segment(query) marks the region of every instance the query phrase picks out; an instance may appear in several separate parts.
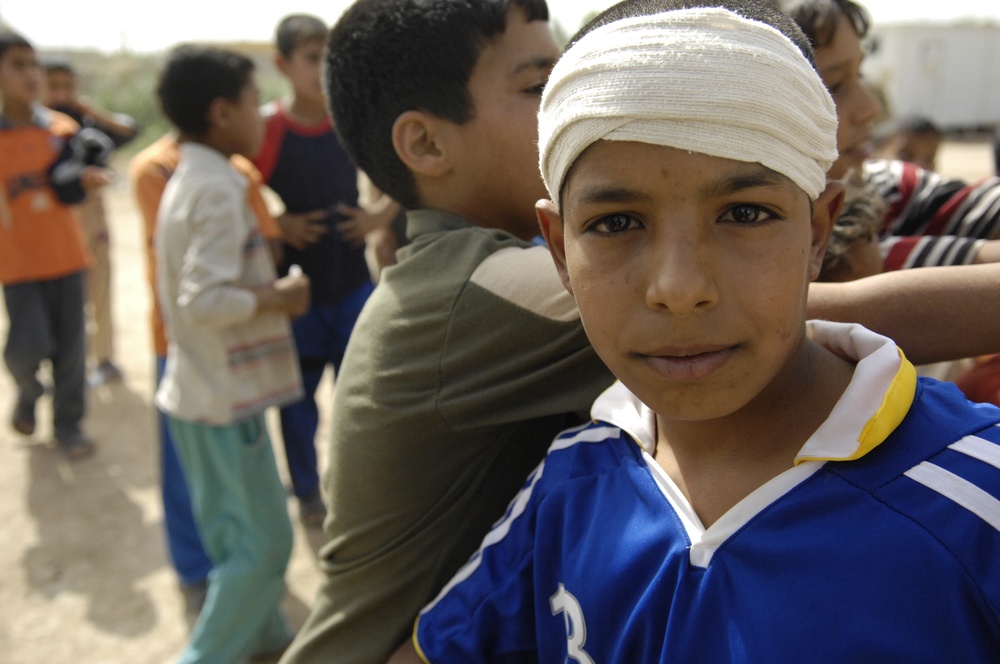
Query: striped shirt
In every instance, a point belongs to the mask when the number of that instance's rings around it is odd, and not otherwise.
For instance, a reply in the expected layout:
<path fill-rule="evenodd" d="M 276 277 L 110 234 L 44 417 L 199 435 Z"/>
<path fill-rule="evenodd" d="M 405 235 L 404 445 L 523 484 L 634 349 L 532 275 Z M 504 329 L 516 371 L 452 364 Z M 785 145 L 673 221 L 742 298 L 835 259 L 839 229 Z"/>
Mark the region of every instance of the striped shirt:
<path fill-rule="evenodd" d="M 884 160 L 875 160 L 864 163 L 862 177 L 877 190 L 889 206 L 880 232 L 882 253 L 885 258 L 885 270 L 916 267 L 969 264 L 976 256 L 983 240 L 995 237 L 1000 230 L 1000 177 L 989 177 L 971 184 L 928 171 L 908 162 Z"/>

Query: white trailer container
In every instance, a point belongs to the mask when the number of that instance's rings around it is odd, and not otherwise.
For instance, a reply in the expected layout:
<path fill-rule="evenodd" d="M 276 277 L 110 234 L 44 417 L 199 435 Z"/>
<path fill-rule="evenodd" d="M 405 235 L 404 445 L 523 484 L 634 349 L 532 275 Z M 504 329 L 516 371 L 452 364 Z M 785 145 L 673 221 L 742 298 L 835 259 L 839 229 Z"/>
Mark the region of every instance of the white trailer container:
<path fill-rule="evenodd" d="M 1000 128 L 1000 24 L 887 24 L 874 26 L 869 39 L 869 54 L 863 67 L 863 74 L 883 93 L 891 116 L 919 115 L 930 119 L 945 131 Z"/>

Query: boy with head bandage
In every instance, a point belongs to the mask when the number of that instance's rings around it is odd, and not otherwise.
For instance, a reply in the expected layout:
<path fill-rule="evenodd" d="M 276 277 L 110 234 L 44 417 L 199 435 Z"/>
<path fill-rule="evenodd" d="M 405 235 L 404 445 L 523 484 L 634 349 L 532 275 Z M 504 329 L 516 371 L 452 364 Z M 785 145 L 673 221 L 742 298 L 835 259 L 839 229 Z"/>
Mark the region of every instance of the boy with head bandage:
<path fill-rule="evenodd" d="M 999 409 L 971 405 L 952 387 L 921 378 L 892 341 L 858 326 L 805 320 L 806 292 L 822 263 L 825 244 L 844 197 L 842 185 L 824 180 L 836 152 L 836 113 L 796 28 L 759 3 L 715 1 L 728 8 L 674 8 L 696 3 L 624 1 L 593 21 L 556 64 L 542 101 L 539 124 L 541 169 L 551 200 L 538 203 L 539 220 L 564 284 L 575 297 L 592 346 L 620 380 L 594 403 L 591 424 L 562 433 L 474 555 L 417 620 L 413 644 L 395 655 L 404 661 L 457 662 L 703 662 L 992 661 L 1000 649 L 1000 579 L 994 562 L 1000 542 Z"/>

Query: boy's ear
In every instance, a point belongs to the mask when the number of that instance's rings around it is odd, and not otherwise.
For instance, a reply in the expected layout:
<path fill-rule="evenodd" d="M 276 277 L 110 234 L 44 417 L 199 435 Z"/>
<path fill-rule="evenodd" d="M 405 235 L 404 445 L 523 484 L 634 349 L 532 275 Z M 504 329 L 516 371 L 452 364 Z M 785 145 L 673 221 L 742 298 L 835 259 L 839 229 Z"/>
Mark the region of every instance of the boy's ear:
<path fill-rule="evenodd" d="M 401 114 L 394 123 L 392 129 L 392 141 L 396 154 L 408 169 L 415 174 L 430 177 L 439 177 L 447 173 L 450 167 L 448 153 L 443 144 L 441 133 L 444 128 L 444 122 L 438 118 L 421 111 L 410 110 Z"/>
<path fill-rule="evenodd" d="M 810 260 L 810 280 L 815 280 L 820 274 L 827 245 L 835 223 L 841 211 L 845 198 L 845 186 L 839 181 L 833 180 L 828 182 L 826 187 L 812 204 L 812 240 Z"/>
<path fill-rule="evenodd" d="M 227 126 L 232 108 L 232 103 L 223 97 L 216 97 L 210 104 L 207 114 L 208 125 L 210 129 L 223 128 Z"/>
<path fill-rule="evenodd" d="M 543 237 L 552 256 L 561 280 L 564 286 L 570 294 L 574 294 L 567 269 L 562 219 L 558 209 L 551 200 L 543 199 L 535 203 L 536 214 Z"/>
<path fill-rule="evenodd" d="M 288 75 L 287 68 L 287 60 L 284 54 L 277 52 L 273 58 L 273 62 L 275 66 L 279 72 L 286 76 Z"/>

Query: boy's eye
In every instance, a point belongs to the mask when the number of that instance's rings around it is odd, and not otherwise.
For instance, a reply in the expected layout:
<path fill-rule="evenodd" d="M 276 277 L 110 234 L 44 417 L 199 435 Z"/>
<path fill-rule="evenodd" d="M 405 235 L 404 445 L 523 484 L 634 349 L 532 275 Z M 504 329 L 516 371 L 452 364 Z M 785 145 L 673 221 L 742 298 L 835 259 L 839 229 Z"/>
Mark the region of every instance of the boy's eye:
<path fill-rule="evenodd" d="M 528 94 L 541 97 L 545 87 L 546 82 L 543 82 L 525 89 L 524 92 Z"/>
<path fill-rule="evenodd" d="M 750 204 L 739 204 L 728 209 L 719 220 L 742 225 L 759 225 L 776 219 L 776 215 L 761 206 Z"/>
<path fill-rule="evenodd" d="M 622 213 L 616 213 L 599 218 L 587 227 L 586 231 L 595 233 L 608 235 L 620 233 L 642 227 L 641 222 L 633 216 Z"/>

